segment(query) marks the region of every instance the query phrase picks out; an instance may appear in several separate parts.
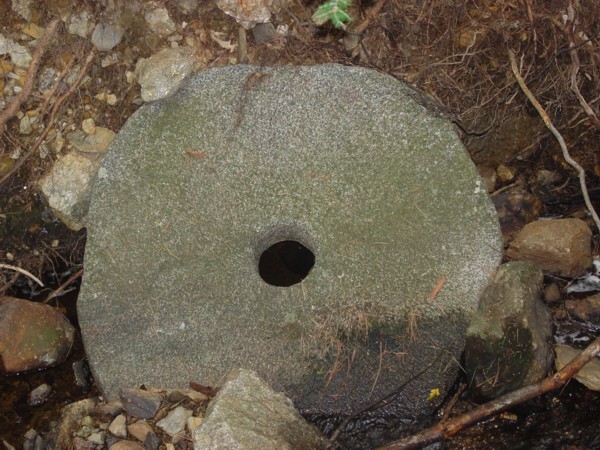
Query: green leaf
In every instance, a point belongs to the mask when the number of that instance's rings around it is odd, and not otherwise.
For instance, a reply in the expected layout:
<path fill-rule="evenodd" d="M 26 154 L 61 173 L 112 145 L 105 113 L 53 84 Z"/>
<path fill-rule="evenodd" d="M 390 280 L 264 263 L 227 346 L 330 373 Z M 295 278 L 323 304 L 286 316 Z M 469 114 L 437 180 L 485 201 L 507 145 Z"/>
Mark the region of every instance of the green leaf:
<path fill-rule="evenodd" d="M 333 27 L 345 29 L 345 24 L 351 20 L 348 10 L 352 0 L 328 0 L 318 7 L 312 18 L 315 24 L 322 25 L 329 21 L 335 26 Z"/>

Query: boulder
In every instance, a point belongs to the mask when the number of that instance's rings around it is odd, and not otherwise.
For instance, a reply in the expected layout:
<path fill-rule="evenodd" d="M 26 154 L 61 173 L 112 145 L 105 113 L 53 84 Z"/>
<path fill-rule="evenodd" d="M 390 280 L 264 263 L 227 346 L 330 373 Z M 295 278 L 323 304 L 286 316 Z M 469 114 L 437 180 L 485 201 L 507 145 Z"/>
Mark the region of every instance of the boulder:
<path fill-rule="evenodd" d="M 211 69 L 197 75 L 170 97 L 143 105 L 126 123 L 110 148 L 98 176 L 87 221 L 86 270 L 78 303 L 78 315 L 91 368 L 103 393 L 112 400 L 122 387 L 149 386 L 184 388 L 192 381 L 209 386 L 218 385 L 229 370 L 241 366 L 255 371 L 270 384 L 290 397 L 300 409 L 329 414 L 349 413 L 396 390 L 400 382 L 414 376 L 425 365 L 436 360 L 436 366 L 409 384 L 386 413 L 408 418 L 431 414 L 443 397 L 426 400 L 433 386 L 442 392 L 454 383 L 467 326 L 489 274 L 496 270 L 502 245 L 496 216 L 484 184 L 449 121 L 437 114 L 428 98 L 395 79 L 364 68 L 326 65 L 309 67 L 268 67 L 237 66 Z"/>
<path fill-rule="evenodd" d="M 326 449 L 326 441 L 315 426 L 305 421 L 295 409 L 291 401 L 281 393 L 277 393 L 254 372 L 242 369 L 234 369 L 228 375 L 223 386 L 207 408 L 204 419 L 199 427 L 193 432 L 194 450 L 211 450 L 248 449 L 277 450 L 281 449 L 298 450 Z"/>
<path fill-rule="evenodd" d="M 486 399 L 498 397 L 506 393 L 537 381 L 546 376 L 552 362 L 552 350 L 548 342 L 552 332 L 551 314 L 541 300 L 543 276 L 541 270 L 534 264 L 527 262 L 511 262 L 501 266 L 484 290 L 478 309 L 468 330 L 465 349 L 465 367 L 471 390 L 477 397 Z"/>
<path fill-rule="evenodd" d="M 68 355 L 74 341 L 75 329 L 68 320 L 61 313 L 47 305 L 10 297 L 0 297 L 0 372 L 7 373 L 17 373 L 54 366 L 64 361 Z"/>
<path fill-rule="evenodd" d="M 562 219 L 540 220 L 528 224 L 522 229 L 511 243 L 506 253 L 511 258 L 518 260 L 531 261 L 539 265 L 543 270 L 569 277 L 575 277 L 583 275 L 592 265 L 591 244 L 592 233 L 588 225 L 581 219 Z"/>

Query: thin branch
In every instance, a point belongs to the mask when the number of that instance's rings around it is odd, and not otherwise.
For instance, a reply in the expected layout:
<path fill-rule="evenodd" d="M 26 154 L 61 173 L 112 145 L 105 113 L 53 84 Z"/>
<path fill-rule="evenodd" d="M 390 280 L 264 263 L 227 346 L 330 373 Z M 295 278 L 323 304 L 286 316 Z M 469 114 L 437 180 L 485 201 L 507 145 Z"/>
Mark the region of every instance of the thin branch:
<path fill-rule="evenodd" d="M 574 358 L 563 368 L 551 376 L 545 378 L 539 382 L 519 389 L 479 406 L 471 411 L 447 421 L 439 423 L 432 427 L 414 435 L 383 446 L 379 450 L 396 450 L 417 449 L 437 441 L 451 437 L 460 431 L 476 423 L 513 407 L 526 401 L 562 387 L 586 364 L 594 358 L 600 351 L 600 337 L 598 337 L 580 354 Z"/>
<path fill-rule="evenodd" d="M 1 268 L 12 270 L 20 273 L 28 277 L 34 281 L 39 285 L 44 288 L 44 285 L 41 280 L 40 280 L 28 271 L 19 267 L 11 265 L 0 263 L 0 269 L 3 269 Z"/>
<path fill-rule="evenodd" d="M 43 303 L 47 303 L 52 299 L 55 297 L 59 296 L 64 290 L 64 289 L 72 283 L 83 274 L 84 270 L 83 268 L 77 272 L 70 277 L 56 289 L 50 294 L 48 296 L 43 302 Z"/>
<path fill-rule="evenodd" d="M 30 95 L 36 75 L 38 69 L 43 55 L 61 19 L 54 19 L 48 24 L 33 53 L 32 58 L 25 77 L 25 82 L 21 91 L 15 96 L 4 110 L 0 114 L 0 133 L 4 132 L 6 126 L 6 122 L 16 115 L 21 105 Z"/>
<path fill-rule="evenodd" d="M 585 176 L 585 171 L 570 155 L 565 142 L 562 136 L 552 123 L 547 113 L 528 88 L 520 74 L 514 53 L 509 49 L 509 56 L 512 70 L 520 87 L 530 101 L 534 106 L 542 118 L 546 126 L 552 133 L 558 141 L 560 145 L 564 159 L 577 171 L 580 183 L 581 190 L 584 198 L 585 203 L 599 231 L 600 229 L 600 219 L 591 202 L 586 185 Z"/>
<path fill-rule="evenodd" d="M 79 86 L 88 68 L 96 54 L 96 50 L 94 48 L 88 55 L 84 64 L 80 70 L 77 78 L 66 93 L 65 93 L 56 100 L 51 111 L 49 119 L 43 132 L 33 145 L 13 166 L 0 180 L 0 186 L 11 177 L 39 147 L 51 129 L 57 112 L 62 105 L 68 98 Z"/>

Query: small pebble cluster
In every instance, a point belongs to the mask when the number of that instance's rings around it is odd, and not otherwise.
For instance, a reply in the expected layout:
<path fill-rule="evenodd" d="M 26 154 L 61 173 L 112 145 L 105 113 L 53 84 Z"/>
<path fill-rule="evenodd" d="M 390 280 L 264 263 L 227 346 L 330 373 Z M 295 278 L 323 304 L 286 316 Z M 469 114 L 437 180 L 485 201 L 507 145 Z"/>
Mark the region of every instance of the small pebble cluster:
<path fill-rule="evenodd" d="M 46 436 L 42 437 L 35 430 L 31 430 L 26 434 L 23 450 L 41 450 L 47 448 L 71 448 L 75 450 L 158 450 L 159 448 L 169 450 L 184 450 L 193 448 L 192 434 L 202 421 L 207 404 L 210 398 L 205 394 L 195 391 L 126 389 L 121 391 L 120 399 L 109 403 L 96 399 L 84 400 L 64 409 L 60 420 Z"/>

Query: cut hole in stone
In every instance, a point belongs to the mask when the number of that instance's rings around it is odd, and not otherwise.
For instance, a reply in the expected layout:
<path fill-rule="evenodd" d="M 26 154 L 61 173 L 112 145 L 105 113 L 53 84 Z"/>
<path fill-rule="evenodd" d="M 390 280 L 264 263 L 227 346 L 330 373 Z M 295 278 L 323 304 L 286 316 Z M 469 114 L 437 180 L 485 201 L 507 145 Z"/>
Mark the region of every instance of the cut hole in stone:
<path fill-rule="evenodd" d="M 291 240 L 284 240 L 276 243 L 267 248 L 260 256 L 258 265 L 261 278 L 267 283 L 274 286 L 286 287 L 291 286 L 300 282 L 307 276 L 314 265 L 315 261 L 315 256 L 312 251 L 297 241 Z"/>

